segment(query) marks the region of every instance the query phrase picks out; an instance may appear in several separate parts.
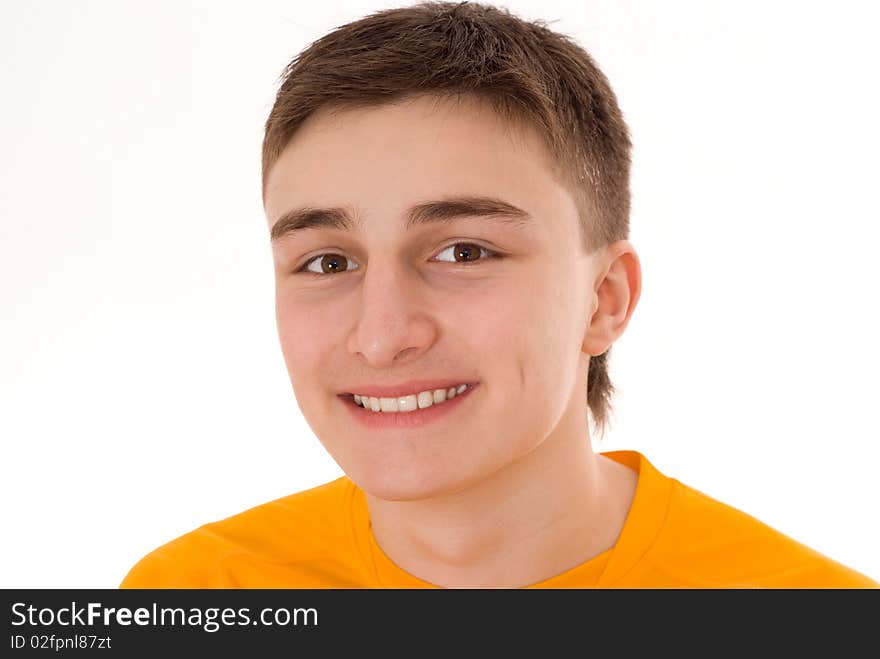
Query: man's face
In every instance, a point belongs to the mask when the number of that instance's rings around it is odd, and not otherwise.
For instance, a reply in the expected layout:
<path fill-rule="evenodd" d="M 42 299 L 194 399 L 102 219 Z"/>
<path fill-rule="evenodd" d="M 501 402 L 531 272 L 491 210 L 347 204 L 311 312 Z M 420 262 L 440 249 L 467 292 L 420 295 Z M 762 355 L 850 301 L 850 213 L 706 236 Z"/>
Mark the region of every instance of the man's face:
<path fill-rule="evenodd" d="M 587 443 L 585 385 L 587 358 L 581 347 L 595 306 L 593 257 L 583 254 L 575 204 L 571 194 L 553 178 L 549 157 L 534 132 L 511 129 L 487 108 L 472 101 L 455 104 L 423 96 L 408 102 L 362 110 L 314 114 L 298 131 L 269 174 L 264 202 L 270 227 L 293 208 L 344 208 L 359 224 L 352 231 L 317 224 L 289 232 L 273 243 L 279 339 L 297 402 L 310 427 L 342 469 L 365 491 L 385 500 L 410 500 L 456 491 L 493 476 L 513 464 L 527 464 L 530 453 L 583 428 L 582 441 Z M 413 426 L 371 423 L 362 416 L 387 414 L 355 408 L 350 396 L 364 387 L 398 385 L 416 381 L 476 383 L 463 397 L 431 406 L 437 417 Z M 497 199 L 528 214 L 517 223 L 503 216 L 459 215 L 446 209 L 447 220 L 406 224 L 410 208 L 427 202 L 478 197 Z"/>

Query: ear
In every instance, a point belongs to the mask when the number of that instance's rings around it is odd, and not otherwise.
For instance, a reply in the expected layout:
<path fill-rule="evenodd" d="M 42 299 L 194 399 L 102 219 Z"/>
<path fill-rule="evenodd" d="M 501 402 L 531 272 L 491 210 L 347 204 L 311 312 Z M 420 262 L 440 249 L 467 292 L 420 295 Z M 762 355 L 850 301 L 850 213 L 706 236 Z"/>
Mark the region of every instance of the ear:
<path fill-rule="evenodd" d="M 637 253 L 629 241 L 621 240 L 606 246 L 597 260 L 598 268 L 593 288 L 594 297 L 591 303 L 591 313 L 582 348 L 583 352 L 594 357 L 605 353 L 624 331 L 639 299 L 641 290 L 641 267 Z"/>

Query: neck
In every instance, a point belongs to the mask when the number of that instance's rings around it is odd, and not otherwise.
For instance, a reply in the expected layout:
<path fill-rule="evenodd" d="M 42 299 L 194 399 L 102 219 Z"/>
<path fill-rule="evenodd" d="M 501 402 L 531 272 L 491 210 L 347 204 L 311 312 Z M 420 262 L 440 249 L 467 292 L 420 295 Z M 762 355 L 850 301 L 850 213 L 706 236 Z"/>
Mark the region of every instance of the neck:
<path fill-rule="evenodd" d="M 634 493 L 637 473 L 593 452 L 585 427 L 583 434 L 559 428 L 531 452 L 496 472 L 492 477 L 450 494 L 414 501 L 387 501 L 366 495 L 374 537 L 385 554 L 402 569 L 429 583 L 450 588 L 514 588 L 540 582 L 574 567 L 613 547 L 623 525 Z"/>

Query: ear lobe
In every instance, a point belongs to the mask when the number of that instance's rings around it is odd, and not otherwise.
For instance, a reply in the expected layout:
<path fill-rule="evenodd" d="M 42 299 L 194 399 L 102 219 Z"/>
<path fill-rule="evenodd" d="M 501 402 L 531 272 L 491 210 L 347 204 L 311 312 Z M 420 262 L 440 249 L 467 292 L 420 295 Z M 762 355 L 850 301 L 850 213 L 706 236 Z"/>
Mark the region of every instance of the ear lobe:
<path fill-rule="evenodd" d="M 596 356 L 605 353 L 625 330 L 639 299 L 641 291 L 641 271 L 640 262 L 634 248 L 626 240 L 616 242 L 608 246 L 608 262 L 595 290 L 595 307 L 591 316 L 582 347 L 582 351 L 592 356 Z"/>

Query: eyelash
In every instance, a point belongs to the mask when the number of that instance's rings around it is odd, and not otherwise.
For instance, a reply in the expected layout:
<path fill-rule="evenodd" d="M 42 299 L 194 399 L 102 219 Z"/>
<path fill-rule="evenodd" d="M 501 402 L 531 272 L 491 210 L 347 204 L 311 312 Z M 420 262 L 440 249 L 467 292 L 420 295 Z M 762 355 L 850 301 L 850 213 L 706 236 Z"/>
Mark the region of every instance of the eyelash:
<path fill-rule="evenodd" d="M 438 254 L 459 245 L 467 245 L 479 248 L 481 253 L 485 252 L 489 255 L 488 260 L 504 258 L 502 254 L 476 243 L 464 241 L 458 241 L 448 245 L 439 251 Z M 332 273 L 317 273 L 306 270 L 310 264 L 316 260 L 328 255 L 339 256 L 345 256 L 332 252 L 318 254 L 311 258 L 295 271 L 295 274 L 303 274 L 312 275 L 318 277 L 325 277 Z M 476 261 L 454 262 L 454 265 L 468 266 L 475 265 L 486 259 L 480 259 Z M 335 274 L 341 274 L 351 271 L 347 270 Z M 450 263 L 445 261 L 442 263 Z"/>

